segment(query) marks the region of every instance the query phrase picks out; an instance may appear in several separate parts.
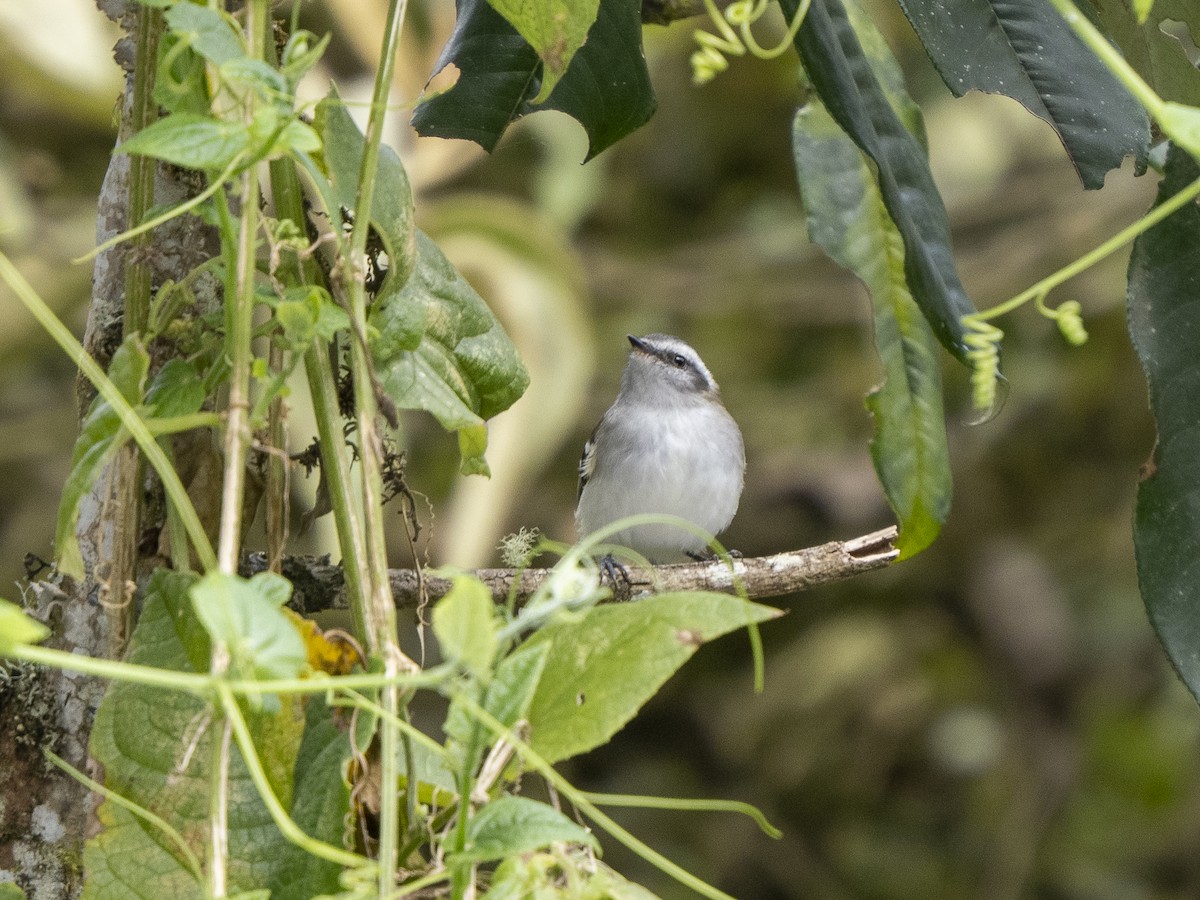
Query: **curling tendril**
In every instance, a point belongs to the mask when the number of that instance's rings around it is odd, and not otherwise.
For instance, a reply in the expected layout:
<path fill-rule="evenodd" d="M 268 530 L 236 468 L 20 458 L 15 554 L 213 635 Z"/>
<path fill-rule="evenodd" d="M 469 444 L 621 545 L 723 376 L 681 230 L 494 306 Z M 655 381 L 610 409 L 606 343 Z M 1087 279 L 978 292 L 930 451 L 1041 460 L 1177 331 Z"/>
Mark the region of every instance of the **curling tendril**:
<path fill-rule="evenodd" d="M 811 0 L 802 0 L 782 40 L 777 46 L 767 49 L 760 47 L 750 27 L 766 13 L 770 0 L 737 0 L 729 5 L 723 16 L 712 0 L 705 0 L 705 6 L 718 34 L 698 29 L 693 34 L 698 47 L 691 57 L 694 84 L 700 85 L 709 82 L 729 67 L 727 56 L 741 56 L 747 53 L 761 59 L 772 59 L 785 52 L 792 42 L 807 13 Z"/>

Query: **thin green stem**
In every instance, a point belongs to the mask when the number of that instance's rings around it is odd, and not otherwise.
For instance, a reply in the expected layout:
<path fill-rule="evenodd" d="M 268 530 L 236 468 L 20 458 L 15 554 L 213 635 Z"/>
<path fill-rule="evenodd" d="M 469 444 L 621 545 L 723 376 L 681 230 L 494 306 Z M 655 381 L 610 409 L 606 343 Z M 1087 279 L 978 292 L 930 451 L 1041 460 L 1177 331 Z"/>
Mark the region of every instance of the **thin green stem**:
<path fill-rule="evenodd" d="M 1125 86 L 1156 121 L 1161 115 L 1164 103 L 1155 91 L 1138 74 L 1119 52 L 1076 7 L 1070 0 L 1050 0 L 1053 6 L 1087 46 Z"/>
<path fill-rule="evenodd" d="M 416 665 L 403 654 L 397 643 L 395 608 L 387 572 L 387 555 L 382 513 L 381 439 L 377 429 L 373 374 L 365 341 L 366 334 L 365 253 L 370 227 L 378 159 L 397 50 L 408 0 L 390 0 L 367 126 L 354 211 L 354 223 L 347 252 L 341 264 L 342 287 L 348 291 L 348 305 L 352 322 L 350 355 L 355 394 L 360 462 L 360 499 L 365 531 L 367 606 L 363 617 L 367 625 L 366 642 L 372 655 L 382 659 L 385 675 L 395 675 Z M 400 732 L 393 722 L 384 719 L 380 729 L 380 744 L 382 793 L 380 815 L 378 893 L 382 898 L 393 891 L 398 863 L 400 809 L 398 797 Z M 402 709 L 399 690 L 392 685 L 381 690 L 382 706 L 392 715 L 400 716 Z"/>
<path fill-rule="evenodd" d="M 203 526 L 180 479 L 145 423 L 95 361 L 23 277 L 6 255 L 0 252 L 0 278 L 10 287 L 41 326 L 56 342 L 116 412 L 123 426 L 138 445 L 162 482 L 169 500 L 177 509 L 202 566 L 206 569 L 216 567 L 216 557 Z"/>
<path fill-rule="evenodd" d="M 219 413 L 209 412 L 199 412 L 180 416 L 150 419 L 145 421 L 147 429 L 153 436 L 160 437 L 200 428 L 212 428 L 219 427 L 222 423 L 222 418 Z"/>
<path fill-rule="evenodd" d="M 231 739 L 230 722 L 218 713 L 210 727 L 212 732 L 209 796 L 210 805 L 207 880 L 209 895 L 214 898 L 226 897 L 228 886 L 228 797 Z"/>
<path fill-rule="evenodd" d="M 638 808 L 645 808 L 676 811 L 729 812 L 741 814 L 751 818 L 765 834 L 776 839 L 782 838 L 782 832 L 770 823 L 759 809 L 748 803 L 733 800 L 677 798 L 585 792 L 581 790 L 580 795 L 597 806 L 605 807 Z"/>
<path fill-rule="evenodd" d="M 983 322 L 1000 317 L 1018 308 L 1029 301 L 1043 298 L 1058 286 L 1096 264 L 1198 197 L 1200 193 L 1200 179 L 1197 179 L 1134 223 L 1128 226 L 1092 250 L 1008 300 L 981 312 L 964 317 L 964 322 L 976 321 Z"/>
<path fill-rule="evenodd" d="M 432 872 L 401 886 L 387 895 L 390 900 L 395 900 L 412 895 L 425 888 L 439 883 L 446 880 L 449 876 L 448 871 L 443 869 Z"/>
<path fill-rule="evenodd" d="M 471 715 L 484 724 L 496 737 L 506 740 L 523 760 L 551 784 L 585 816 L 603 830 L 649 863 L 687 887 L 712 900 L 734 900 L 730 896 L 687 871 L 648 846 L 599 810 L 596 805 L 555 770 L 553 766 L 501 722 L 468 697 L 460 697 Z"/>
<path fill-rule="evenodd" d="M 232 179 L 245 162 L 248 153 L 244 152 L 237 155 L 224 170 L 213 179 L 205 190 L 155 217 L 112 237 L 85 254 L 72 260 L 76 265 L 86 262 L 114 246 L 152 230 L 162 224 L 200 205 L 218 194 L 227 182 Z"/>
<path fill-rule="evenodd" d="M 216 687 L 223 713 L 229 723 L 246 767 L 259 795 L 280 832 L 289 841 L 311 855 L 346 867 L 357 868 L 368 865 L 370 860 L 357 854 L 321 841 L 308 835 L 288 814 L 275 794 L 256 749 L 247 724 L 228 684 L 218 681 Z"/>
<path fill-rule="evenodd" d="M 239 219 L 235 242 L 231 242 L 223 215 L 223 247 L 232 249 L 234 256 L 228 262 L 233 268 L 232 292 L 226 295 L 226 354 L 230 362 L 228 409 L 224 446 L 224 467 L 218 547 L 218 566 L 223 573 L 236 574 L 240 553 L 246 471 L 252 436 L 249 424 L 251 372 L 253 357 L 252 339 L 257 271 L 257 246 L 260 224 L 259 167 L 251 164 L 241 176 Z M 269 0 L 252 0 L 245 7 L 247 40 L 252 58 L 262 61 L 269 19 Z M 243 103 L 243 122 L 248 128 L 253 126 L 258 102 L 254 91 L 248 91 Z"/>
<path fill-rule="evenodd" d="M 163 19 L 161 9 L 141 5 L 137 12 L 137 47 L 130 115 L 130 127 L 133 134 L 140 132 L 157 118 L 157 105 L 153 100 L 152 91 Z M 149 246 L 149 232 L 141 232 L 125 261 L 125 297 L 123 327 L 125 336 L 143 333 L 146 327 L 151 293 L 151 275 L 144 252 Z M 153 204 L 156 159 L 141 155 L 133 155 L 129 164 L 129 187 L 128 226 L 137 227 Z"/>
<path fill-rule="evenodd" d="M 128 811 L 157 829 L 171 842 L 185 866 L 199 883 L 204 877 L 201 861 L 181 834 L 165 820 L 151 811 L 131 801 L 88 776 L 48 749 L 43 749 L 43 753 L 50 762 L 86 788 L 104 797 L 107 801 Z"/>

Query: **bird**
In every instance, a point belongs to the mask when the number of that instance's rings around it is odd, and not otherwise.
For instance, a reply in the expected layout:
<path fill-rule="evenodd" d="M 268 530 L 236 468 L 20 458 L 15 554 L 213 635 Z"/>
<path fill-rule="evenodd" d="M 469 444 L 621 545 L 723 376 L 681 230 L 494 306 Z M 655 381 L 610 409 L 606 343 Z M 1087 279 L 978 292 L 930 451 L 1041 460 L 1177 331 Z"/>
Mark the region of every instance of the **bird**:
<path fill-rule="evenodd" d="M 625 517 L 646 513 L 677 515 L 715 536 L 729 525 L 737 511 L 744 484 L 745 456 L 742 432 L 721 401 L 718 385 L 696 351 L 678 337 L 654 332 L 641 337 L 627 335 L 631 348 L 617 397 L 585 444 L 580 462 L 576 527 L 581 538 Z M 645 524 L 622 529 L 605 541 L 629 548 L 656 565 L 703 558 L 708 541 L 689 531 L 670 524 Z"/>

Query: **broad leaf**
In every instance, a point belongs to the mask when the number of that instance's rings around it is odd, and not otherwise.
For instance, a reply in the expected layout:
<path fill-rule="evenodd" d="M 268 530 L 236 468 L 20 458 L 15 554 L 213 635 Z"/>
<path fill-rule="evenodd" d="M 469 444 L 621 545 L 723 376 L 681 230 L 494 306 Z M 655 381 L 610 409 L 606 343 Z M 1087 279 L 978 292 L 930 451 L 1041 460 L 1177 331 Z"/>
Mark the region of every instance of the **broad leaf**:
<path fill-rule="evenodd" d="M 874 309 L 875 343 L 885 369 L 885 382 L 871 393 L 866 404 L 875 418 L 876 433 L 871 446 L 875 468 L 901 527 L 897 545 L 902 559 L 921 551 L 935 539 L 949 511 L 952 486 L 942 402 L 942 388 L 936 341 L 910 294 L 904 279 L 903 243 L 883 205 L 879 191 L 859 150 L 815 101 L 797 113 L 793 133 L 795 161 L 811 238 L 841 265 L 853 271 L 866 286 Z"/>
<path fill-rule="evenodd" d="M 399 156 L 385 143 L 380 148 L 375 179 L 371 223 L 383 242 L 388 255 L 388 282 L 391 290 L 397 290 L 408 279 L 414 268 L 416 256 L 413 198 L 408 178 Z M 343 223 L 344 210 L 352 212 L 356 205 L 365 138 L 350 116 L 334 88 L 318 105 L 314 124 L 323 146 L 323 157 L 330 193 L 326 198 L 329 214 L 335 223 Z"/>
<path fill-rule="evenodd" d="M 581 123 L 590 138 L 589 159 L 647 122 L 656 106 L 642 49 L 642 31 L 639 0 L 603 0 L 585 43 L 573 57 L 565 74 L 543 103 L 535 105 L 542 88 L 543 64 L 536 50 L 485 0 L 456 0 L 457 18 L 455 29 L 435 65 L 433 76 L 451 64 L 459 70 L 459 79 L 448 91 L 425 98 L 417 107 L 412 122 L 419 135 L 471 139 L 490 152 L 512 121 L 542 108 L 566 112 Z"/>
<path fill-rule="evenodd" d="M 529 3 L 522 0 L 489 0 L 490 5 L 506 19 L 535 51 L 543 63 L 543 77 L 540 92 L 533 102 L 539 103 L 545 100 L 566 71 L 574 55 L 584 43 L 599 10 L 600 0 L 555 0 L 551 2 Z"/>
<path fill-rule="evenodd" d="M 432 628 L 444 658 L 457 663 L 476 675 L 487 673 L 497 649 L 497 638 L 494 608 L 489 591 L 484 584 L 472 576 L 459 575 L 454 578 L 452 589 L 435 606 L 432 613 Z"/>
<path fill-rule="evenodd" d="M 1158 438 L 1151 461 L 1146 465 L 1137 496 L 1134 529 L 1139 584 L 1149 617 L 1173 665 L 1194 696 L 1200 700 L 1200 432 L 1196 425 L 1200 401 L 1200 369 L 1196 364 L 1196 349 L 1200 344 L 1200 209 L 1192 202 L 1137 238 L 1129 264 L 1129 331 L 1148 381 L 1151 405 L 1157 422 Z M 1200 176 L 1200 168 L 1186 153 L 1172 147 L 1156 203 L 1160 203 Z"/>
<path fill-rule="evenodd" d="M 149 156 L 183 167 L 207 171 L 219 171 L 228 166 L 235 158 L 249 151 L 251 136 L 243 123 L 219 121 L 199 113 L 177 112 L 155 122 L 130 137 L 116 148 L 117 152 Z"/>
<path fill-rule="evenodd" d="M 91 736 L 91 753 L 104 770 L 106 786 L 164 818 L 187 839 L 194 853 L 203 859 L 209 811 L 212 717 L 205 701 L 187 694 L 119 681 L 110 686 L 98 710 Z M 143 608 L 131 641 L 129 662 L 179 671 L 196 671 L 197 636 L 203 634 L 187 600 L 196 576 L 159 569 L 146 586 Z M 239 752 L 233 747 L 228 786 L 229 808 L 229 875 L 231 892 L 260 888 L 287 841 L 278 833 L 250 778 Z M 299 742 L 296 705 L 287 701 L 278 716 L 259 716 L 254 724 L 256 745 L 285 804 Z M 134 880 L 127 895 L 157 899 L 175 896 L 165 875 L 161 884 L 154 869 L 127 870 Z M 104 865 L 112 870 L 118 863 L 102 833 L 87 845 L 93 852 L 104 854 Z M 144 848 L 135 851 L 122 844 L 119 852 L 151 854 L 158 845 L 171 849 L 167 843 L 146 832 Z"/>
<path fill-rule="evenodd" d="M 528 384 L 528 376 L 507 334 L 480 297 L 427 235 L 417 234 L 417 269 L 399 291 L 389 290 L 387 283 L 371 313 L 369 325 L 376 333 L 371 344 L 377 375 L 392 401 L 401 409 L 423 409 L 433 414 L 448 431 L 468 430 L 471 440 L 462 445 L 471 455 L 463 455 L 464 470 L 478 470 L 486 440 L 483 421 L 507 408 L 521 396 Z"/>
<path fill-rule="evenodd" d="M 268 572 L 259 573 L 249 580 L 216 572 L 211 572 L 191 588 L 190 593 L 196 613 L 212 640 L 226 644 L 230 658 L 229 670 L 232 677 L 248 679 L 295 678 L 307 664 L 307 653 L 302 637 L 282 608 L 290 595 L 291 585 L 281 576 Z"/>
<path fill-rule="evenodd" d="M 841 0 L 814 0 L 794 42 L 814 89 L 835 120 L 874 163 L 883 201 L 905 244 L 905 277 L 913 296 L 940 341 L 958 360 L 966 362 L 962 317 L 975 311 L 958 275 L 953 256 L 945 207 L 930 174 L 928 159 L 919 141 L 908 131 L 902 118 L 896 113 L 858 37 Z M 800 0 L 780 0 L 787 17 L 795 16 Z M 884 50 L 881 42 L 871 42 Z"/>
<path fill-rule="evenodd" d="M 1037 0 L 900 0 L 901 5 L 947 87 L 958 97 L 973 90 L 1008 95 L 1054 127 L 1086 188 L 1102 188 L 1107 171 L 1119 166 L 1127 154 L 1143 162 L 1149 143 L 1149 120 L 1141 106 L 1091 50 L 1084 45 L 1049 2 Z"/>
<path fill-rule="evenodd" d="M 549 805 L 525 797 L 505 796 L 493 800 L 482 807 L 469 821 L 466 846 L 462 853 L 451 856 L 452 862 L 482 863 L 532 851 L 556 842 L 579 843 L 598 849 L 597 841 L 588 831 Z"/>
<path fill-rule="evenodd" d="M 82 900 L 199 900 L 205 896 L 203 881 L 179 858 L 180 854 L 155 828 L 122 807 L 106 801 L 96 810 L 102 831 L 86 843 L 83 855 L 83 864 L 87 875 L 81 895 Z"/>
<path fill-rule="evenodd" d="M 350 787 L 345 778 L 345 767 L 352 754 L 349 731 L 338 724 L 335 715 L 319 696 L 308 700 L 303 738 L 295 761 L 293 799 L 290 816 L 308 835 L 334 846 L 342 846 L 346 829 L 345 819 L 350 806 Z M 337 893 L 342 866 L 313 855 L 290 843 L 274 865 L 269 882 L 275 900 L 305 900 L 316 895 Z"/>
<path fill-rule="evenodd" d="M 702 644 L 738 628 L 779 616 L 780 611 L 726 594 L 691 592 L 659 595 L 631 603 L 607 605 L 591 609 L 578 620 L 550 625 L 533 634 L 526 646 L 549 645 L 549 653 L 528 714 L 531 747 L 552 763 L 605 744 Z"/>

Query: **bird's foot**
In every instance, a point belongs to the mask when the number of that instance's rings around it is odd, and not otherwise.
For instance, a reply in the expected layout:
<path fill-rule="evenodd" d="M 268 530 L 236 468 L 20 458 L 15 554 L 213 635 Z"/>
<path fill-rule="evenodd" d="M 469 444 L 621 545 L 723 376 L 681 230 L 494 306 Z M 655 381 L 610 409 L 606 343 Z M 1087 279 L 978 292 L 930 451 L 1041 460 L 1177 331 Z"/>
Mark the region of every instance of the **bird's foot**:
<path fill-rule="evenodd" d="M 630 600 L 632 593 L 632 581 L 627 568 L 616 560 L 612 555 L 608 554 L 599 560 L 601 584 L 609 587 L 612 591 L 614 599 L 619 602 L 624 602 Z"/>

